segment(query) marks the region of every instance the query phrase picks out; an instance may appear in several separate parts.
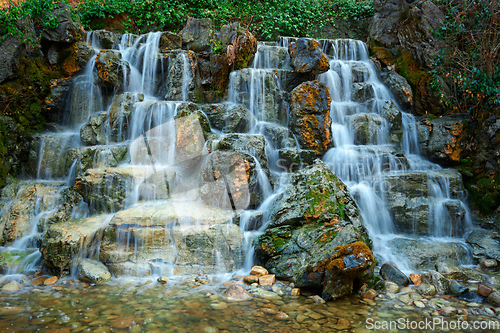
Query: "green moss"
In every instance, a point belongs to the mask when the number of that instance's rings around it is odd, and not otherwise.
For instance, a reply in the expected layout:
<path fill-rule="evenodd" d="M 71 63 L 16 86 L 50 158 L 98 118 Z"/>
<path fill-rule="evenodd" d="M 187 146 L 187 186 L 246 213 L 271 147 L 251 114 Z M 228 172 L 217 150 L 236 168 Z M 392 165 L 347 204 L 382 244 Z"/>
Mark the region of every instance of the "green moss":
<path fill-rule="evenodd" d="M 490 178 L 481 174 L 476 177 L 466 182 L 465 185 L 471 196 L 471 200 L 474 205 L 481 213 L 486 214 L 492 214 L 500 204 L 500 176 L 496 175 Z"/>

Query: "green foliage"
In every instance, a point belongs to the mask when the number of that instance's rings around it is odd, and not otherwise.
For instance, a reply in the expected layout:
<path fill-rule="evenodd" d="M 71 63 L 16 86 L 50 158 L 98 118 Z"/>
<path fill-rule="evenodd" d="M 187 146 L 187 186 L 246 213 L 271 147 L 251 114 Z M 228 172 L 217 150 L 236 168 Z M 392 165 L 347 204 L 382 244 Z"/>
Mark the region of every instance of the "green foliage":
<path fill-rule="evenodd" d="M 486 108 L 498 108 L 500 104 L 500 1 L 454 0 L 434 0 L 445 15 L 445 22 L 441 29 L 433 33 L 445 42 L 446 47 L 441 50 L 433 63 L 436 67 L 435 72 L 445 78 L 451 90 L 450 98 L 444 101 L 452 111 L 471 113 L 473 117 L 477 118 L 481 116 L 480 112 Z"/>
<path fill-rule="evenodd" d="M 19 21 L 30 19 L 34 21 L 35 26 L 45 29 L 55 28 L 58 24 L 58 15 L 52 16 L 46 15 L 56 9 L 56 3 L 46 0 L 26 0 L 20 4 L 16 4 L 10 1 L 8 7 L 0 11 L 0 43 L 1 43 L 10 37 L 15 37 L 20 38 L 23 43 L 29 45 L 34 42 L 31 38 L 34 36 L 29 36 L 19 28 Z"/>
<path fill-rule="evenodd" d="M 130 15 L 130 19 L 124 22 L 127 32 L 133 32 L 142 33 L 153 30 L 162 30 L 179 31 L 184 25 L 189 17 L 206 18 L 212 19 L 217 27 L 238 20 L 255 32 L 260 39 L 272 40 L 280 35 L 291 36 L 311 36 L 321 30 L 326 23 L 334 24 L 335 20 L 350 18 L 355 20 L 371 16 L 373 12 L 373 0 L 339 0 L 335 3 L 325 0 L 290 0 L 286 1 L 272 0 L 240 0 L 162 0 L 153 2 L 142 0 L 131 2 L 127 0 L 86 0 L 77 7 L 77 12 L 80 16 L 82 24 L 89 29 L 96 28 L 98 20 L 121 14 Z"/>

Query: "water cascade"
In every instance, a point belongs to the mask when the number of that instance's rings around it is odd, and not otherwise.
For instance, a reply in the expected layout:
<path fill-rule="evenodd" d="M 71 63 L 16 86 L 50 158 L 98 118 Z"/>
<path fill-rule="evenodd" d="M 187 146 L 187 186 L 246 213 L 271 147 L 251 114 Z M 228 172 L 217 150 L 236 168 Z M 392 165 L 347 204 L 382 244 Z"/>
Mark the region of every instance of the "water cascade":
<path fill-rule="evenodd" d="M 201 106 L 194 104 L 194 83 L 190 53 L 184 50 L 160 51 L 162 32 L 138 36 L 124 34 L 119 42 L 104 49 L 100 34 L 89 33 L 87 41 L 95 50 L 82 75 L 74 80 L 67 104 L 66 132 L 39 135 L 36 182 L 21 183 L 1 207 L 0 218 L 8 219 L 15 205 L 27 197 L 32 198 L 24 217 L 24 229 L 18 228 L 2 250 L 24 251 L 41 245 L 42 251 L 59 245 L 41 237 L 48 229 L 51 235 L 65 234 L 66 230 L 55 222 L 63 213 L 77 231 L 68 242 L 72 250 L 47 263 L 50 268 L 74 272 L 74 261 L 83 257 L 99 258 L 114 274 L 139 276 L 156 275 L 215 274 L 251 268 L 253 260 L 252 240 L 266 228 L 269 207 L 286 184 L 286 172 L 298 169 L 279 164 L 284 153 L 295 151 L 307 165 L 316 155 L 299 148 L 298 140 L 289 129 L 287 92 L 298 83 L 291 70 L 288 46 L 294 39 L 284 37 L 275 45 L 259 44 L 252 67 L 230 73 L 228 102 Z M 418 241 L 424 243 L 428 241 L 463 247 L 458 238 L 471 223 L 459 174 L 426 161 L 419 156 L 415 119 L 400 109 L 392 95 L 377 77 L 378 67 L 370 60 L 365 43 L 352 40 L 320 40 L 321 47 L 330 60 L 330 70 L 317 78 L 330 88 L 333 147 L 324 154 L 323 160 L 335 174 L 345 182 L 354 195 L 374 245 L 374 253 L 381 261 L 394 260 L 407 270 L 420 264 L 406 260 L 404 249 Z M 208 115 L 219 109 L 245 116 L 245 122 L 233 124 L 231 119 L 218 123 Z M 76 208 L 69 211 L 54 208 L 61 195 L 72 196 Z M 248 182 L 240 182 L 242 174 L 248 178 Z"/>

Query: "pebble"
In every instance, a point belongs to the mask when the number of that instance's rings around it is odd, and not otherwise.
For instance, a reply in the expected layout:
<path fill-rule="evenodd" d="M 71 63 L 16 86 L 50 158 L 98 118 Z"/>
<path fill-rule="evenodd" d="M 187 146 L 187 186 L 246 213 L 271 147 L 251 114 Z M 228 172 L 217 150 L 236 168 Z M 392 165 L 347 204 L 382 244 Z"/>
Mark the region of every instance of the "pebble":
<path fill-rule="evenodd" d="M 495 291 L 490 294 L 487 299 L 488 303 L 495 305 L 500 305 L 500 293 L 499 291 Z"/>
<path fill-rule="evenodd" d="M 456 315 L 457 313 L 457 309 L 452 307 L 445 307 L 445 308 L 439 311 L 439 315 L 447 317 Z"/>
<path fill-rule="evenodd" d="M 130 317 L 127 317 L 123 318 L 119 318 L 114 320 L 110 322 L 110 326 L 114 328 L 122 329 L 127 328 L 133 325 L 134 323 L 134 319 Z"/>
<path fill-rule="evenodd" d="M 430 284 L 427 283 L 423 283 L 417 288 L 417 292 L 422 295 L 431 296 L 435 295 L 436 294 L 436 290 L 434 286 Z"/>
<path fill-rule="evenodd" d="M 268 275 L 268 270 L 261 266 L 253 266 L 251 270 L 250 275 L 260 276 L 264 275 Z"/>
<path fill-rule="evenodd" d="M 377 295 L 377 293 L 374 289 L 370 289 L 366 291 L 362 296 L 363 299 L 367 299 L 374 300 Z"/>
<path fill-rule="evenodd" d="M 340 318 L 337 323 L 338 324 L 334 325 L 334 328 L 338 330 L 344 330 L 350 328 L 351 326 L 350 322 L 346 319 L 342 318 Z"/>
<path fill-rule="evenodd" d="M 274 315 L 278 313 L 279 311 L 275 308 L 264 308 L 260 310 L 262 310 L 262 312 L 263 312 L 270 315 Z"/>
<path fill-rule="evenodd" d="M 213 303 L 209 305 L 214 309 L 219 310 L 223 310 L 227 308 L 228 307 L 227 303 L 223 302 L 218 302 L 220 303 Z"/>
<path fill-rule="evenodd" d="M 272 286 L 275 282 L 275 275 L 273 274 L 269 275 L 263 275 L 259 276 L 259 285 L 264 286 Z"/>
<path fill-rule="evenodd" d="M 497 267 L 498 264 L 496 260 L 494 259 L 488 259 L 482 258 L 480 261 L 480 265 L 485 268 L 492 268 Z"/>
<path fill-rule="evenodd" d="M 42 285 L 45 280 L 49 278 L 48 277 L 42 276 L 40 277 L 38 277 L 34 279 L 29 282 L 31 284 L 29 285 L 35 286 Z"/>
<path fill-rule="evenodd" d="M 43 283 L 43 285 L 48 286 L 55 284 L 58 280 L 57 276 L 53 276 L 51 277 L 46 279 Z"/>
<path fill-rule="evenodd" d="M 386 281 L 388 282 L 385 282 L 385 288 L 386 292 L 393 293 L 398 293 L 400 291 L 400 287 L 395 283 L 390 281 Z"/>
<path fill-rule="evenodd" d="M 290 319 L 289 315 L 283 312 L 279 311 L 275 316 L 276 319 L 281 320 L 290 320 Z"/>
<path fill-rule="evenodd" d="M 164 284 L 168 283 L 169 279 L 165 276 L 162 276 L 158 278 L 157 281 L 158 282 Z"/>
<path fill-rule="evenodd" d="M 485 285 L 481 284 L 479 284 L 478 289 L 478 293 L 480 296 L 487 297 L 493 292 L 493 289 Z"/>
<path fill-rule="evenodd" d="M 16 281 L 12 281 L 6 284 L 2 287 L 2 291 L 16 291 L 20 289 L 19 285 Z"/>
<path fill-rule="evenodd" d="M 294 296 L 300 296 L 301 294 L 300 289 L 298 288 L 293 288 L 291 291 L 291 295 Z"/>
<path fill-rule="evenodd" d="M 425 308 L 425 304 L 423 302 L 419 301 L 414 301 L 413 303 L 416 307 L 421 308 Z"/>
<path fill-rule="evenodd" d="M 411 273 L 410 275 L 410 279 L 413 284 L 417 286 L 421 285 L 422 282 L 420 274 L 415 273 Z"/>
<path fill-rule="evenodd" d="M 314 303 L 320 304 L 324 304 L 326 303 L 324 299 L 317 295 L 315 295 L 310 298 L 312 299 Z"/>
<path fill-rule="evenodd" d="M 259 281 L 259 277 L 255 275 L 248 275 L 246 276 L 245 276 L 243 280 L 244 282 L 249 284 L 258 283 Z"/>

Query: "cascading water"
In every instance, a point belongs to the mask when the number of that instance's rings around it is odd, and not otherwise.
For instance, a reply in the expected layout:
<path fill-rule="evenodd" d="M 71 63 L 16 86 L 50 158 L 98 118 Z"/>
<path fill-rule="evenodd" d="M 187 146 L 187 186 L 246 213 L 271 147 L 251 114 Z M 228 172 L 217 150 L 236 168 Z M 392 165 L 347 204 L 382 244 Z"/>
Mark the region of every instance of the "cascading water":
<path fill-rule="evenodd" d="M 285 90 L 293 86 L 288 48 L 291 39 L 283 38 L 277 46 L 259 45 L 252 67 L 232 72 L 230 76 L 228 110 L 242 103 L 250 113 L 249 126 L 240 133 L 227 133 L 212 126 L 211 132 L 217 134 L 205 143 L 202 125 L 195 116 L 187 123 L 177 116 L 190 109 L 185 102 L 193 100 L 193 75 L 189 52 L 176 49 L 167 54 L 159 51 L 161 32 L 138 36 L 124 34 L 114 50 L 101 51 L 103 42 L 90 32 L 87 41 L 94 47 L 94 53 L 81 76 L 74 80 L 68 104 L 67 132 L 60 134 L 51 133 L 41 136 L 37 176 L 39 180 L 71 178 L 61 184 L 62 188 L 87 186 L 85 200 L 71 214 L 70 219 L 82 219 L 95 227 L 73 259 L 91 256 L 105 262 L 116 275 L 181 274 L 218 273 L 250 268 L 253 263 L 252 240 L 266 229 L 269 208 L 286 185 L 285 173 L 279 166 L 279 150 L 299 147 L 288 128 L 288 97 Z M 415 118 L 400 111 L 390 92 L 377 78 L 377 69 L 370 60 L 365 43 L 351 40 L 322 40 L 321 47 L 330 57 L 330 70 L 318 77 L 330 89 L 333 142 L 335 146 L 324 155 L 323 160 L 349 187 L 356 198 L 370 235 L 374 241 L 374 252 L 383 261 L 391 259 L 409 267 L 391 244 L 395 239 L 408 238 L 410 234 L 439 237 L 441 241 L 453 241 L 470 223 L 469 213 L 461 200 L 463 193 L 453 190 L 455 175 L 419 157 Z M 425 231 L 417 225 L 401 227 L 400 218 L 411 219 L 407 212 L 400 212 L 393 203 L 398 200 L 386 189 L 400 186 L 399 180 L 414 177 L 425 180 L 426 186 L 422 190 L 423 202 L 407 201 L 417 207 L 410 214 L 424 214 L 428 221 Z M 113 55 L 120 67 L 117 75 L 121 83 L 112 89 L 102 84 L 96 60 L 106 53 Z M 236 196 L 226 178 L 215 179 L 220 170 L 234 170 L 227 177 L 238 180 L 238 171 L 244 171 L 251 164 L 255 179 L 249 193 Z M 37 216 L 50 215 L 52 208 L 37 208 L 28 228 L 13 240 L 22 249 L 34 245 L 24 241 L 46 229 Z M 234 151 L 240 153 L 241 164 L 229 162 Z M 388 119 L 388 114 L 399 115 L 399 125 L 395 126 Z M 239 227 L 226 221 L 235 220 L 234 211 L 239 213 Z M 190 113 L 204 115 L 203 111 L 196 109 Z M 249 205 L 254 209 L 240 211 Z M 8 212 L 5 203 L 2 212 Z"/>

